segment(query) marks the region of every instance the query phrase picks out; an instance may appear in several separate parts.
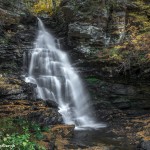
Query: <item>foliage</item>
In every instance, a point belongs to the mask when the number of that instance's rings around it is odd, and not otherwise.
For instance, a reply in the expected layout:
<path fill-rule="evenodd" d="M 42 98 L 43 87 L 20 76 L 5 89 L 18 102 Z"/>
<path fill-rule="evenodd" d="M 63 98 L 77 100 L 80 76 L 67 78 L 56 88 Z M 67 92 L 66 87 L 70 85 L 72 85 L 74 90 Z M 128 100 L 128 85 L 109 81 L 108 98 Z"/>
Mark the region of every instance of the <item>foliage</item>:
<path fill-rule="evenodd" d="M 136 27 L 132 26 L 129 30 L 132 30 L 131 34 L 129 35 L 128 40 L 124 41 L 124 42 L 114 46 L 115 47 L 105 48 L 103 51 L 99 52 L 98 57 L 102 59 L 107 59 L 107 60 L 115 62 L 121 64 L 119 70 L 121 70 L 123 69 L 124 71 L 130 69 L 132 65 L 133 66 L 136 65 L 141 65 L 141 66 L 149 62 L 150 62 L 150 48 L 149 50 L 150 45 L 149 41 L 150 37 L 150 32 L 144 33 L 142 34 L 138 34 L 136 33 L 138 29 Z"/>
<path fill-rule="evenodd" d="M 145 32 L 150 31 L 150 18 L 149 20 L 150 12 L 150 5 L 145 2 L 145 0 L 136 0 L 132 3 L 135 5 L 136 5 L 137 9 L 136 7 L 136 11 L 133 11 L 129 13 L 130 20 L 129 20 L 131 25 L 131 22 L 133 26 L 134 24 L 137 28 L 138 26 L 139 31 L 141 32 Z"/>
<path fill-rule="evenodd" d="M 17 119 L 5 118 L 0 121 L 0 126 L 1 130 L 0 137 L 0 145 L 13 145 L 12 149 L 13 149 L 29 150 L 27 149 L 33 150 L 37 149 L 41 150 L 45 150 L 45 148 L 38 145 L 35 141 L 40 139 L 43 138 L 42 131 L 42 130 L 39 125 L 33 122 L 30 122 L 26 120 L 22 119 Z"/>
<path fill-rule="evenodd" d="M 35 148 L 35 144 L 34 142 L 30 142 L 29 140 L 30 138 L 30 134 L 27 132 L 21 135 L 15 134 L 15 133 L 11 135 L 7 134 L 3 139 L 3 141 L 2 139 L 3 144 L 8 145 L 14 145 L 16 148 L 24 150 L 31 149 L 29 150 L 34 150 Z"/>
<path fill-rule="evenodd" d="M 102 60 L 112 61 L 118 64 L 121 64 L 119 70 L 123 69 L 126 70 L 131 69 L 131 66 L 139 65 L 143 66 L 145 64 L 150 62 L 150 45 L 149 41 L 150 37 L 150 22 L 149 20 L 150 6 L 146 4 L 144 0 L 136 0 L 133 2 L 136 9 L 137 10 L 129 10 L 132 12 L 129 12 L 126 20 L 125 39 L 124 41 L 117 44 L 116 45 L 105 48 L 101 51 L 98 52 L 97 56 Z"/>
<path fill-rule="evenodd" d="M 37 2 L 33 5 L 33 9 L 32 7 L 34 13 L 38 14 L 43 12 L 46 13 L 50 14 L 50 15 L 55 11 L 56 11 L 59 5 L 61 0 L 37 0 Z"/>

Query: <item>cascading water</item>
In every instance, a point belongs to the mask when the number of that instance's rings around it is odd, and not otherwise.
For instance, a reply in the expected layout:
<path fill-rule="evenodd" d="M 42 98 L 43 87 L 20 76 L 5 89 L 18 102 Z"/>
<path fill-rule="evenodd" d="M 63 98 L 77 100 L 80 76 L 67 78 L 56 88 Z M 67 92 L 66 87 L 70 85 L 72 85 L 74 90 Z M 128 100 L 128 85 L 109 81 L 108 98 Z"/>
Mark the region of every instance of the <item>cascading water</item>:
<path fill-rule="evenodd" d="M 58 103 L 59 107 L 59 112 L 62 114 L 64 122 L 67 124 L 75 124 L 76 128 L 81 128 L 88 127 L 95 128 L 104 127 L 104 125 L 102 124 L 96 124 L 94 120 L 91 116 L 91 113 L 90 108 L 88 102 L 88 97 L 85 91 L 84 90 L 82 83 L 79 77 L 75 71 L 72 67 L 65 52 L 61 51 L 59 48 L 59 44 L 57 44 L 55 39 L 53 38 L 51 34 L 47 32 L 41 20 L 39 19 L 38 18 L 39 29 L 37 38 L 35 42 L 35 46 L 33 51 L 31 53 L 31 58 L 30 62 L 28 75 L 25 79 L 26 82 L 30 82 L 36 84 L 37 86 L 36 90 L 37 94 L 37 97 L 44 100 L 52 100 Z"/>

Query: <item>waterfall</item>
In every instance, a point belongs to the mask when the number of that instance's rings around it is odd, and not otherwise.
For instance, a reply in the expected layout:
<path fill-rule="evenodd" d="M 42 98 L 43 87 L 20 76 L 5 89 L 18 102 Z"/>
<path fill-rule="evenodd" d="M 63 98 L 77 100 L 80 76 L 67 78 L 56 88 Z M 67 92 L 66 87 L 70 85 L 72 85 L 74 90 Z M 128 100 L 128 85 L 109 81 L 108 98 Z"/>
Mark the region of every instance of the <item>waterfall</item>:
<path fill-rule="evenodd" d="M 104 127 L 104 124 L 97 124 L 94 120 L 91 114 L 91 110 L 89 104 L 88 95 L 85 91 L 81 80 L 70 63 L 67 54 L 60 49 L 60 45 L 58 40 L 55 40 L 51 34 L 47 32 L 41 20 L 39 18 L 38 21 L 39 29 L 37 39 L 36 39 L 34 48 L 31 53 L 29 66 L 28 75 L 25 79 L 26 83 L 27 82 L 33 83 L 37 85 L 36 91 L 37 95 L 37 98 L 45 100 L 51 100 L 57 102 L 59 107 L 59 111 L 62 115 L 65 124 L 75 124 L 76 129 L 89 127 L 94 128 Z"/>

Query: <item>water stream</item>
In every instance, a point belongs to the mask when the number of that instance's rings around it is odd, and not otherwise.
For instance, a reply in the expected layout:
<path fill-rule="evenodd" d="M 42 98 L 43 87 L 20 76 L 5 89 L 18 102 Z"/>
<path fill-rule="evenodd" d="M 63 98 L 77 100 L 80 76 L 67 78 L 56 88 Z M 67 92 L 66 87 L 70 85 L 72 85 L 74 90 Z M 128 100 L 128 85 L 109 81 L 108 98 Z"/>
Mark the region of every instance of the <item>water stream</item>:
<path fill-rule="evenodd" d="M 36 92 L 38 98 L 45 100 L 51 100 L 57 102 L 59 106 L 59 112 L 62 114 L 64 122 L 67 124 L 75 124 L 76 129 L 95 128 L 105 127 L 105 125 L 96 123 L 95 119 L 91 115 L 91 108 L 90 108 L 88 95 L 84 88 L 81 80 L 75 70 L 71 65 L 68 58 L 67 54 L 60 49 L 60 45 L 59 41 L 54 38 L 45 28 L 41 20 L 39 18 L 38 21 L 39 29 L 37 39 L 36 39 L 34 48 L 31 53 L 30 65 L 29 66 L 28 75 L 25 79 L 26 82 L 29 82 L 37 85 Z"/>

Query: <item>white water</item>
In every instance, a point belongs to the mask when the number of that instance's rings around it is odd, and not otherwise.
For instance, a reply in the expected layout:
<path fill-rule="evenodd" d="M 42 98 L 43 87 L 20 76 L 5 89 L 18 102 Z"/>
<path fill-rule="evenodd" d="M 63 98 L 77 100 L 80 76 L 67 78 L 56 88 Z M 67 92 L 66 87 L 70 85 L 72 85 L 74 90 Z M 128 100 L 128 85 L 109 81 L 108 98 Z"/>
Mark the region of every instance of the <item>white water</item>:
<path fill-rule="evenodd" d="M 75 124 L 76 129 L 87 128 L 87 127 L 94 128 L 104 127 L 104 124 L 97 124 L 94 120 L 91 115 L 91 111 L 88 103 L 89 103 L 88 97 L 83 87 L 81 80 L 71 65 L 65 52 L 61 51 L 59 42 L 55 40 L 51 34 L 47 32 L 41 20 L 38 18 L 39 28 L 38 35 L 36 40 L 34 49 L 31 54 L 31 58 L 30 63 L 28 76 L 24 81 L 33 83 L 37 85 L 36 91 L 37 93 L 37 97 L 44 100 L 52 100 L 57 102 L 59 106 L 59 111 L 63 117 L 64 123 L 69 124 Z"/>

